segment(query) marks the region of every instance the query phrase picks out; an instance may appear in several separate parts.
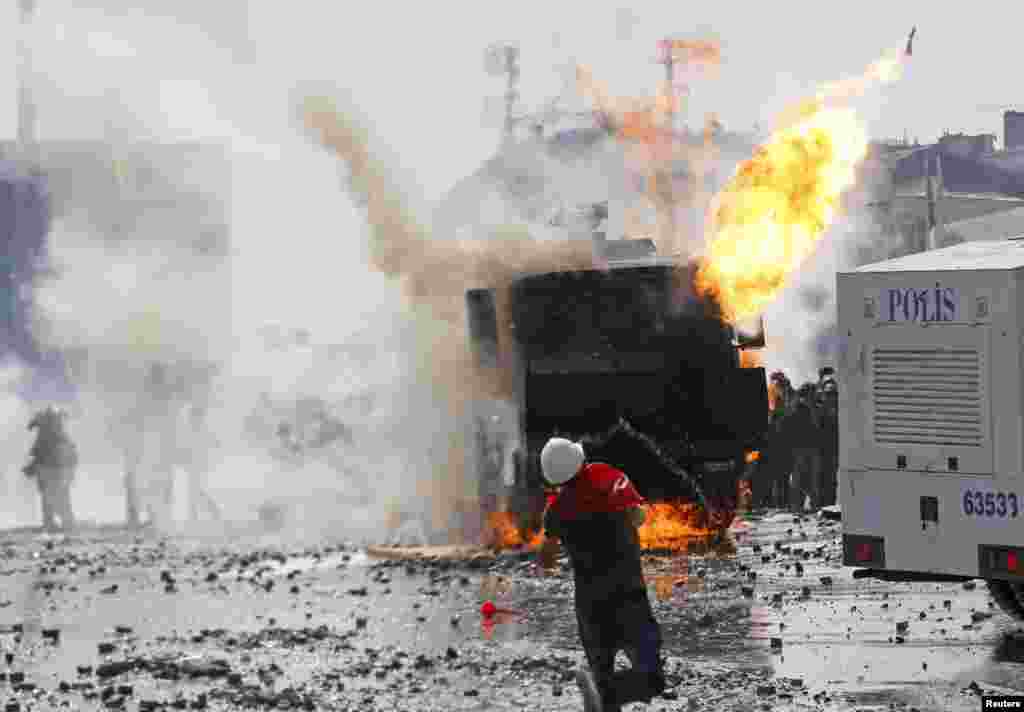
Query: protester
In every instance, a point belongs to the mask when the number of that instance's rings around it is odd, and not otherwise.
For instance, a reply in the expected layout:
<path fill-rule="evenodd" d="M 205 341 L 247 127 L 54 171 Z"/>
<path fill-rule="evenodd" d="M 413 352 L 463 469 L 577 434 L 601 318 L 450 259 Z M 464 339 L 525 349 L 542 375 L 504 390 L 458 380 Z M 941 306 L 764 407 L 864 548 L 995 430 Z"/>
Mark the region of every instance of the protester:
<path fill-rule="evenodd" d="M 793 399 L 793 390 L 787 377 L 779 370 L 772 374 L 769 386 L 771 398 L 770 403 L 769 421 L 756 478 L 754 482 L 754 497 L 757 505 L 763 507 L 779 507 L 786 506 L 788 499 L 788 483 L 792 467 L 792 447 L 786 442 L 784 430 L 788 406 Z"/>
<path fill-rule="evenodd" d="M 839 442 L 838 403 L 838 387 L 834 378 L 827 378 L 823 381 L 818 403 L 820 415 L 821 437 L 821 463 L 820 478 L 821 506 L 831 506 L 836 504 Z"/>
<path fill-rule="evenodd" d="M 575 576 L 575 604 L 580 637 L 590 666 L 576 673 L 588 712 L 614 711 L 631 702 L 647 701 L 664 690 L 665 684 L 660 653 L 661 633 L 651 608 L 642 571 L 637 528 L 644 519 L 643 499 L 623 472 L 605 463 L 587 462 L 582 444 L 561 438 L 551 438 L 541 452 L 542 473 L 549 484 L 561 488 L 545 514 L 546 536 L 560 539 L 567 548 Z M 629 671 L 615 672 L 615 654 L 622 649 L 633 664 Z"/>

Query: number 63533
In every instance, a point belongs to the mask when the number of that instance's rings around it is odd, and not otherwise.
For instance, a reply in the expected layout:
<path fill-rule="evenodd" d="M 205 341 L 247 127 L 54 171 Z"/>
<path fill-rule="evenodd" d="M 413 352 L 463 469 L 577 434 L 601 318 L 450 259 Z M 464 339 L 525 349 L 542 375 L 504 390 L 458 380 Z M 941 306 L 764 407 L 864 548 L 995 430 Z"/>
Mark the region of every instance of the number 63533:
<path fill-rule="evenodd" d="M 970 516 L 992 518 L 1017 518 L 1020 513 L 1021 502 L 1015 493 L 996 492 L 984 492 L 976 490 L 965 490 L 962 497 L 962 508 L 965 515 Z"/>

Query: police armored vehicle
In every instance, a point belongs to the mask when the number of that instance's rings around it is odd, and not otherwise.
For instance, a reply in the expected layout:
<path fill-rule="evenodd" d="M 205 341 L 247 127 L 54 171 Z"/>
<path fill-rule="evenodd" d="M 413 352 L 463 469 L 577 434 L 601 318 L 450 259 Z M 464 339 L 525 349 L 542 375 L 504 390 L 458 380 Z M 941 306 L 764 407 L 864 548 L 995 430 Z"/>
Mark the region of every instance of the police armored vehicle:
<path fill-rule="evenodd" d="M 985 578 L 996 601 L 1013 616 L 1024 620 L 1024 382 L 1022 365 L 1024 336 L 1024 240 L 970 242 L 868 265 L 838 275 L 838 323 L 844 346 L 839 369 L 843 390 L 840 406 L 840 501 L 842 508 L 844 564 L 861 568 L 854 576 L 901 581 L 955 581 Z"/>
<path fill-rule="evenodd" d="M 651 240 L 604 240 L 600 234 L 593 240 L 601 268 L 520 275 L 501 301 L 507 305 L 499 315 L 495 290 L 477 288 L 466 293 L 471 333 L 481 364 L 495 364 L 497 351 L 504 351 L 513 373 L 514 406 L 518 419 L 518 465 L 500 487 L 522 521 L 535 522 L 545 506 L 538 454 L 549 436 L 557 434 L 576 439 L 607 431 L 623 421 L 653 444 L 688 476 L 681 478 L 669 467 L 629 467 L 629 462 L 621 462 L 641 493 L 652 502 L 692 497 L 692 481 L 698 484 L 715 517 L 713 527 L 727 527 L 735 514 L 738 484 L 750 452 L 758 447 L 769 422 L 765 369 L 741 367 L 740 350 L 764 345 L 762 325 L 741 332 L 725 322 L 713 300 L 698 295 L 692 286 L 698 265 L 655 256 Z M 510 319 L 510 328 L 499 330 L 499 319 Z M 499 344 L 499 334 L 506 334 L 510 343 Z"/>

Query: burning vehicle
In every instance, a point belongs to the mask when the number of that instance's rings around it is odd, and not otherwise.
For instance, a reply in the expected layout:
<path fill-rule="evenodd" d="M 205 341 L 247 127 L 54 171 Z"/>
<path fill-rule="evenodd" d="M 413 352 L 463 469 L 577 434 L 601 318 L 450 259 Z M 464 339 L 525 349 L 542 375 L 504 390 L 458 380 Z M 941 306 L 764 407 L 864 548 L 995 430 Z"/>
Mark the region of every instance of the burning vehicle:
<path fill-rule="evenodd" d="M 886 53 L 857 76 L 826 84 L 782 115 L 777 127 L 721 186 L 716 179 L 720 125 L 712 116 L 699 136 L 672 128 L 681 99 L 668 81 L 652 101 L 637 103 L 615 97 L 582 66 L 576 67 L 577 87 L 588 100 L 594 125 L 552 152 L 545 141 L 546 111 L 523 141 L 513 129 L 524 122 L 513 113 L 518 68 L 515 50 L 504 52 L 510 98 L 503 145 L 538 160 L 497 160 L 475 175 L 480 191 L 464 193 L 453 205 L 490 205 L 492 196 L 505 202 L 516 226 L 498 230 L 481 212 L 457 229 L 443 218 L 429 231 L 415 220 L 371 150 L 367 131 L 326 97 L 309 97 L 303 104 L 304 123 L 317 141 L 349 166 L 349 189 L 367 215 L 373 269 L 396 280 L 408 302 L 454 335 L 462 331 L 468 311 L 468 338 L 429 341 L 431 379 L 455 418 L 467 418 L 471 431 L 448 451 L 463 452 L 480 488 L 478 495 L 484 513 L 519 514 L 516 534 L 532 543 L 545 501 L 538 454 L 544 440 L 556 434 L 600 444 L 588 453 L 626 471 L 650 502 L 668 502 L 689 496 L 719 513 L 709 524 L 720 529 L 733 519 L 742 477 L 757 468 L 756 454 L 769 421 L 766 376 L 750 352 L 765 342 L 761 318 L 845 209 L 844 196 L 858 185 L 858 170 L 868 152 L 867 133 L 848 102 L 876 84 L 898 79 L 906 56 L 902 49 Z M 655 218 L 650 225 L 632 226 L 630 199 L 616 217 L 621 229 L 588 230 L 598 252 L 572 238 L 579 226 L 537 206 L 599 198 L 614 203 L 641 191 L 640 212 Z M 572 161 L 581 179 L 571 190 L 559 190 L 544 172 L 552 159 L 587 153 L 603 134 L 616 144 L 611 163 Z M 609 186 L 583 185 L 595 172 L 621 164 Z M 605 240 L 604 232 L 633 236 L 655 235 L 662 258 L 648 239 Z M 467 340 L 474 347 L 476 364 L 468 369 L 463 348 Z M 501 411 L 512 410 L 517 424 L 512 435 Z M 677 61 L 670 51 L 664 61 L 669 78 Z M 478 230 L 492 232 L 489 240 L 469 240 Z M 569 240 L 545 239 L 567 227 Z M 430 233 L 453 235 L 455 240 L 435 240 Z M 752 334 L 740 327 L 756 319 Z"/>
<path fill-rule="evenodd" d="M 526 528 L 534 528 L 545 504 L 538 452 L 553 434 L 584 440 L 588 455 L 621 468 L 631 476 L 641 494 L 651 502 L 705 501 L 713 517 L 704 523 L 716 529 L 728 527 L 735 515 L 740 480 L 768 425 L 768 395 L 764 368 L 746 366 L 741 352 L 765 345 L 762 321 L 752 330 L 739 329 L 723 318 L 716 301 L 693 288 L 699 263 L 656 257 L 650 240 L 606 241 L 598 234 L 594 243 L 607 267 L 520 275 L 503 295 L 492 289 L 473 289 L 466 292 L 471 338 L 480 367 L 510 369 L 514 404 L 518 417 L 518 442 L 513 471 L 489 466 L 485 453 L 476 451 L 481 492 L 502 491 L 504 503 Z"/>

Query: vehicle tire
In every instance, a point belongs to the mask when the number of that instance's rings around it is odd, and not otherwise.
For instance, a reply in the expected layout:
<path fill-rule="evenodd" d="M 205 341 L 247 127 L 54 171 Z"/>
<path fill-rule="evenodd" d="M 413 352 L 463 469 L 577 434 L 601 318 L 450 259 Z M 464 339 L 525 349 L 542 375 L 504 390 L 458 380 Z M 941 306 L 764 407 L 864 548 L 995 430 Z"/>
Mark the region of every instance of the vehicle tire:
<path fill-rule="evenodd" d="M 1002 610 L 1016 620 L 1024 620 L 1024 584 L 1010 582 L 999 580 L 988 580 L 987 584 L 993 599 Z"/>

